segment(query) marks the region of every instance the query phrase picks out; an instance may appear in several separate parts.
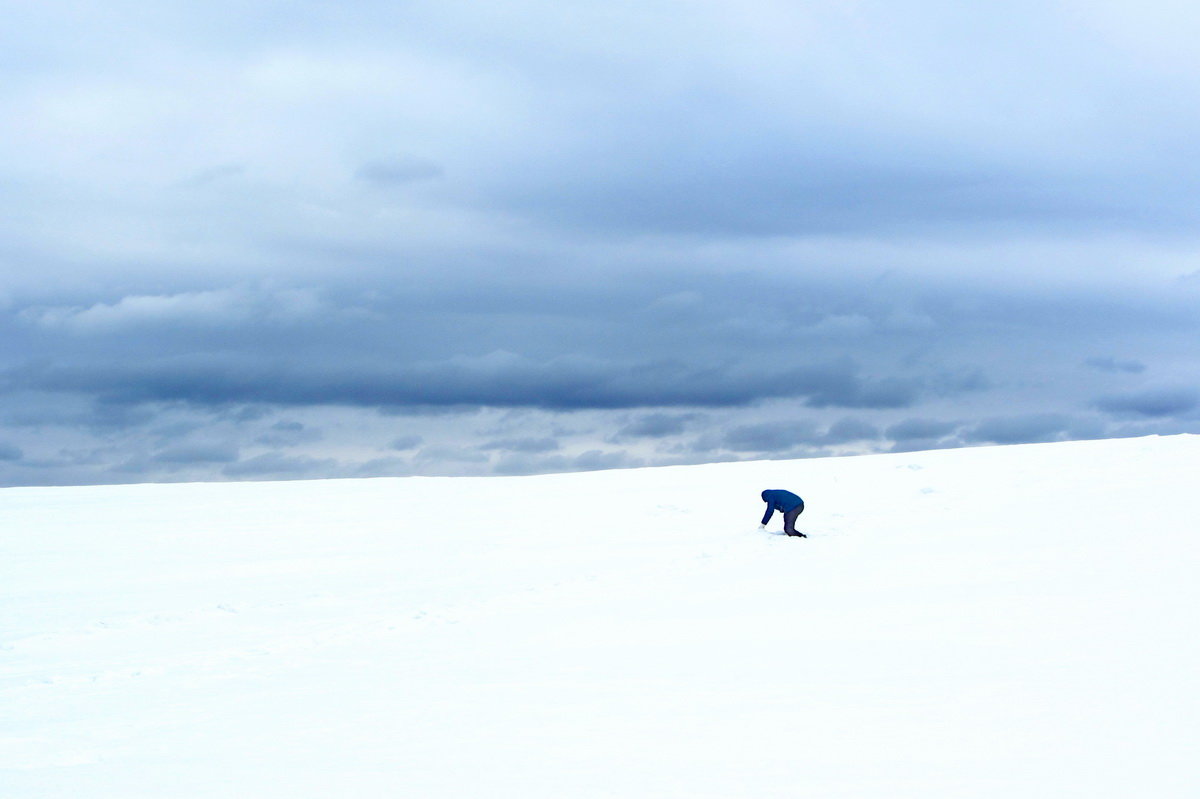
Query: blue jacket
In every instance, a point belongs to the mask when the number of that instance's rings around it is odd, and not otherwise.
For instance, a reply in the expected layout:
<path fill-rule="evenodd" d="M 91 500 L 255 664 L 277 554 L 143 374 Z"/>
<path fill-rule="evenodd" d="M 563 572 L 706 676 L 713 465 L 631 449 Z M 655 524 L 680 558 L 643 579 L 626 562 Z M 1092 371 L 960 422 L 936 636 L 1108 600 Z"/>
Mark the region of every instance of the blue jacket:
<path fill-rule="evenodd" d="M 804 504 L 803 500 L 794 493 L 784 490 L 764 490 L 761 495 L 762 499 L 767 503 L 767 509 L 761 524 L 767 524 L 776 510 L 786 513 L 798 507 L 802 508 Z"/>

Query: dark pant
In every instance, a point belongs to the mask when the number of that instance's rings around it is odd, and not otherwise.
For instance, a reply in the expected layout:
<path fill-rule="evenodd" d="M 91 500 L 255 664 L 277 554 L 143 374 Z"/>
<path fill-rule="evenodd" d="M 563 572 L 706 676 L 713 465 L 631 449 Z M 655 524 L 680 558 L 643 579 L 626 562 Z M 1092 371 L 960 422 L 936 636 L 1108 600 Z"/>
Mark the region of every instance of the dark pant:
<path fill-rule="evenodd" d="M 784 514 L 784 531 L 786 535 L 791 536 L 804 535 L 795 531 L 795 523 L 798 517 L 804 511 L 804 504 L 800 505 Z"/>

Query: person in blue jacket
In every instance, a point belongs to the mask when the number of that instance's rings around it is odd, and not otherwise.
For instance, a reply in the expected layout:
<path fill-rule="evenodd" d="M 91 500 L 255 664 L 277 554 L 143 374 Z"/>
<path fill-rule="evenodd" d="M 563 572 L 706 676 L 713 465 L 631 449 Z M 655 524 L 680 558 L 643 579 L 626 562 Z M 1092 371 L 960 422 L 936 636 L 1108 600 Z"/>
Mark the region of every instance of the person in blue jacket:
<path fill-rule="evenodd" d="M 804 509 L 804 503 L 801 497 L 791 492 L 784 490 L 764 490 L 761 494 L 762 500 L 767 503 L 767 509 L 759 528 L 763 530 L 776 510 L 783 512 L 784 526 L 784 531 L 788 536 L 807 537 L 804 533 L 795 530 L 795 521 Z"/>

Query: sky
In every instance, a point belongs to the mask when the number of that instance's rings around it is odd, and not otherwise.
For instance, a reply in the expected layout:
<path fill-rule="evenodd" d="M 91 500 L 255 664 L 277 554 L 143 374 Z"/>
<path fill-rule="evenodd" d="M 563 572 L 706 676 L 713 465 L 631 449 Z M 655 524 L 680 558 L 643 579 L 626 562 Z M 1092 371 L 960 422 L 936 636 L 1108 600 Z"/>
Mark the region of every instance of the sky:
<path fill-rule="evenodd" d="M 1200 51 L 1200 10 L 1183 2 L 664 2 L 275 2 L 45 3 L 0 2 L 7 23 L 0 30 L 0 485 L 35 485 L 432 474 L 511 474 L 1200 432 Z"/>

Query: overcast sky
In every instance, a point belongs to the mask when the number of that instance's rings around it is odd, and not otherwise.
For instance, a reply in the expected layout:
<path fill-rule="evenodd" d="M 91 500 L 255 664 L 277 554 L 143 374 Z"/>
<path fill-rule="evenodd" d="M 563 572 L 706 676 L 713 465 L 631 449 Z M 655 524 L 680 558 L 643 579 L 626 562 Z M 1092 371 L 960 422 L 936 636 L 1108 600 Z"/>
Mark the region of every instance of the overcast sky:
<path fill-rule="evenodd" d="M 505 474 L 1200 431 L 1200 9 L 1174 0 L 1023 2 L 560 2 L 161 2 L 0 2 L 0 485 L 425 474 Z"/>

